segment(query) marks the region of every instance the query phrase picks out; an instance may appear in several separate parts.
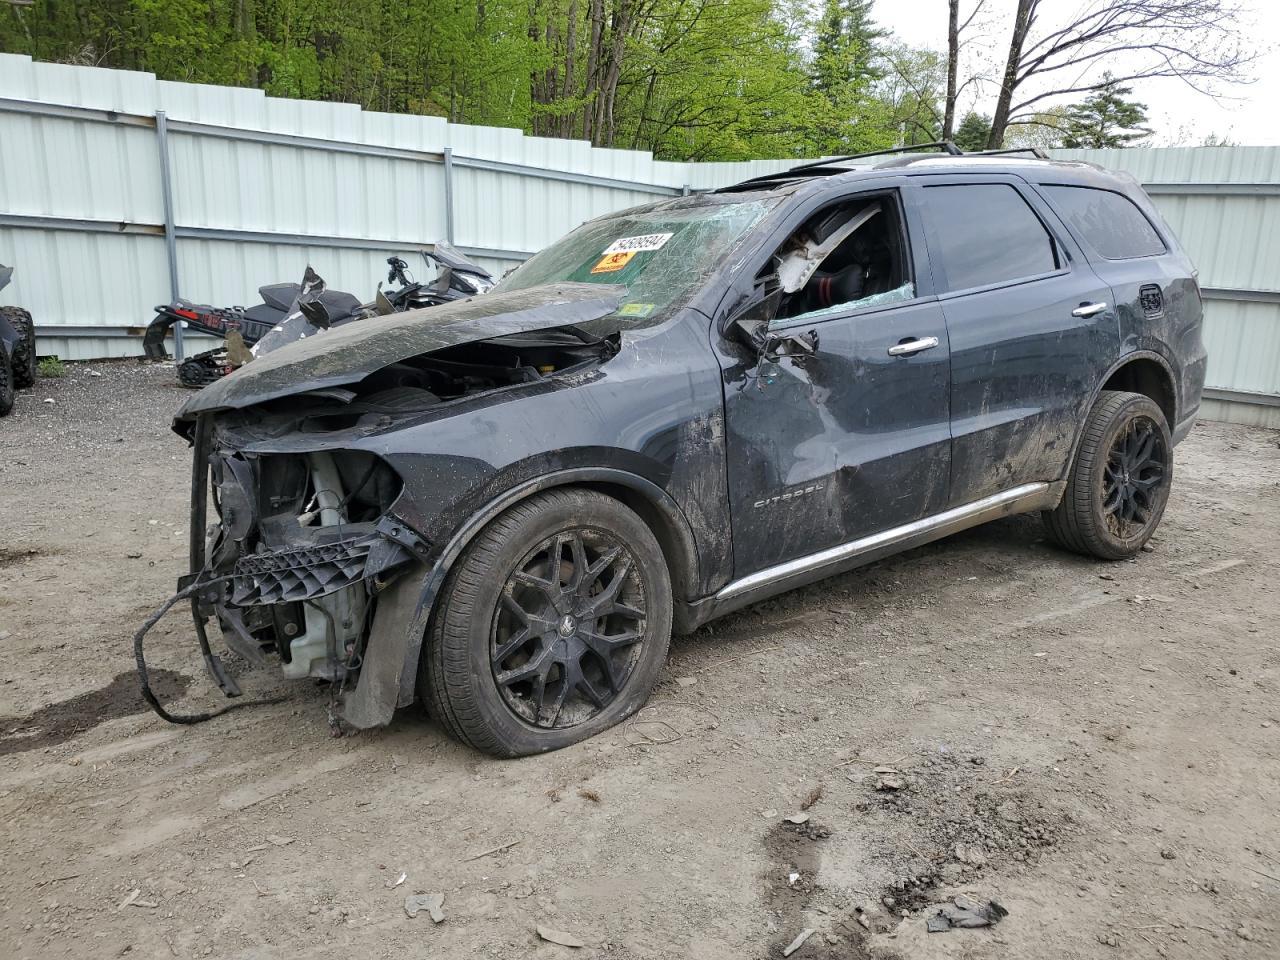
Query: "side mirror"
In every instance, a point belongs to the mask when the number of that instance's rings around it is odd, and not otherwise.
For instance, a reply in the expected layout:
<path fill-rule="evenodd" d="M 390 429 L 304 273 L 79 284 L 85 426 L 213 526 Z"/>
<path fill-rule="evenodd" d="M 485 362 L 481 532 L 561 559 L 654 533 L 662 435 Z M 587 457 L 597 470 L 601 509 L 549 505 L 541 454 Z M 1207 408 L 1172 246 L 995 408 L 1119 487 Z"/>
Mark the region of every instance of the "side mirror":
<path fill-rule="evenodd" d="M 763 359 L 770 362 L 776 362 L 782 357 L 789 357 L 799 360 L 807 359 L 817 352 L 819 344 L 818 334 L 814 329 L 804 332 L 772 332 L 767 334 L 761 353 Z"/>
<path fill-rule="evenodd" d="M 770 276 L 754 287 L 748 299 L 734 311 L 729 320 L 729 329 L 735 331 L 740 339 L 753 349 L 762 350 L 766 342 L 768 327 L 774 318 L 784 296 L 784 292 L 776 276 Z"/>

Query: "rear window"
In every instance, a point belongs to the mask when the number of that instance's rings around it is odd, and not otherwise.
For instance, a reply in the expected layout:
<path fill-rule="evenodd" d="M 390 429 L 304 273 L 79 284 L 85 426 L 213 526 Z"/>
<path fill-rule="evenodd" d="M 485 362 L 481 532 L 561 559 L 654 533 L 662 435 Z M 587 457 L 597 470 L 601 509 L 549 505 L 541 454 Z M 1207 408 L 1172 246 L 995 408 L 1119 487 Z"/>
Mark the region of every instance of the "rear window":
<path fill-rule="evenodd" d="M 950 290 L 960 290 L 1019 280 L 1050 273 L 1059 268 L 1054 242 L 1037 216 L 1018 191 L 1008 184 L 958 184 L 926 187 L 925 192 L 928 212 L 941 248 L 936 254 L 944 269 Z"/>
<path fill-rule="evenodd" d="M 1063 217 L 1103 258 L 1117 260 L 1152 256 L 1166 253 L 1166 247 L 1148 219 L 1130 199 L 1116 192 L 1088 187 L 1055 185 L 1041 187 Z"/>

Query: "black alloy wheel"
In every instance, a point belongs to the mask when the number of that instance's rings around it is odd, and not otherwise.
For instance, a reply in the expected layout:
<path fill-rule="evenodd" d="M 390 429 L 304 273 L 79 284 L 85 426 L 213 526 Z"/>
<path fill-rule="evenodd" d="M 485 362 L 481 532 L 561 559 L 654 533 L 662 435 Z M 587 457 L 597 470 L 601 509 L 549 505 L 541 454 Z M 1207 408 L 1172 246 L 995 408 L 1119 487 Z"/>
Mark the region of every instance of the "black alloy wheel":
<path fill-rule="evenodd" d="M 1173 477 L 1172 440 L 1165 415 L 1159 405 L 1147 396 L 1131 392 L 1103 391 L 1087 417 L 1061 500 L 1056 508 L 1042 514 L 1049 539 L 1072 551 L 1110 560 L 1125 559 L 1136 555 L 1158 527 L 1170 495 Z"/>
<path fill-rule="evenodd" d="M 1124 429 L 1117 433 L 1108 452 L 1103 478 L 1103 510 L 1110 528 L 1119 537 L 1128 539 L 1142 532 L 1158 507 L 1163 505 L 1162 494 L 1167 478 L 1168 453 L 1165 440 L 1158 425 L 1148 416 L 1137 416 L 1128 421 Z"/>
<path fill-rule="evenodd" d="M 505 582 L 492 628 L 490 646 L 493 677 L 508 708 L 520 718 L 540 728 L 570 727 L 594 717 L 621 693 L 643 650 L 647 601 L 635 557 L 617 537 L 600 529 L 576 528 L 550 536 L 529 551 Z"/>
<path fill-rule="evenodd" d="M 593 489 L 565 488 L 541 492 L 507 509 L 481 530 L 461 554 L 446 579 L 432 615 L 419 665 L 418 689 L 427 711 L 452 737 L 496 756 L 515 757 L 555 750 L 594 735 L 633 714 L 647 700 L 665 660 L 672 625 L 672 589 L 665 556 L 653 532 L 639 516 L 619 500 Z"/>

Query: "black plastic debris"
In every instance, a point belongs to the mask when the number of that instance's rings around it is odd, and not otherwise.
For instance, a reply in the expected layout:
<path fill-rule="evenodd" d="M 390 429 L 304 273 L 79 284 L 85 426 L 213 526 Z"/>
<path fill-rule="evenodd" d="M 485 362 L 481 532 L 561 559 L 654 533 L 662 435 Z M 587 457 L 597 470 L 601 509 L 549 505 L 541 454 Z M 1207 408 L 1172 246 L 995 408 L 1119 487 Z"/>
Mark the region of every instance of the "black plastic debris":
<path fill-rule="evenodd" d="M 926 928 L 928 932 L 945 932 L 955 928 L 977 928 L 995 925 L 1008 914 L 1008 910 L 994 900 L 982 903 L 959 894 L 949 903 L 940 905 L 926 920 Z"/>

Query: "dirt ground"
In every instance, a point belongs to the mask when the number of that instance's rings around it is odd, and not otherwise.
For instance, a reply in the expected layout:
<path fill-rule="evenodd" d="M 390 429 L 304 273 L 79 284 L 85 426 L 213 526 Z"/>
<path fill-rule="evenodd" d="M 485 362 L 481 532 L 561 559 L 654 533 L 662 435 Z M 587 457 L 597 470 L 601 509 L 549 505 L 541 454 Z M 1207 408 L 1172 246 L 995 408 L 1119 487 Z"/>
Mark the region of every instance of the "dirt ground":
<path fill-rule="evenodd" d="M 453 743 L 415 708 L 382 731 L 330 738 L 324 689 L 258 672 L 242 678 L 248 695 L 285 694 L 287 701 L 179 729 L 145 711 L 132 676 L 131 631 L 172 591 L 185 551 L 187 449 L 167 428 L 171 412 L 187 394 L 172 385 L 172 369 L 126 363 L 73 366 L 69 378 L 39 381 L 0 428 L 0 957 L 584 957 L 734 960 L 775 957 L 806 928 L 814 930 L 793 958 L 1273 958 L 1280 955 L 1280 433 L 1204 422 L 1178 451 L 1175 493 L 1153 551 L 1130 563 L 1100 565 L 1049 548 L 1034 517 L 1003 521 L 749 609 L 674 643 L 664 680 L 639 720 L 566 751 L 519 761 L 494 761 Z M 177 612 L 161 624 L 150 649 L 163 694 L 189 710 L 219 705 L 196 651 L 189 620 Z M 1009 913 L 996 927 L 925 933 L 932 906 L 957 893 L 998 901 Z M 443 923 L 405 914 L 406 895 L 443 893 Z M 578 950 L 539 939 L 538 925 L 581 939 Z M 809 800 L 809 823 L 786 823 Z"/>

